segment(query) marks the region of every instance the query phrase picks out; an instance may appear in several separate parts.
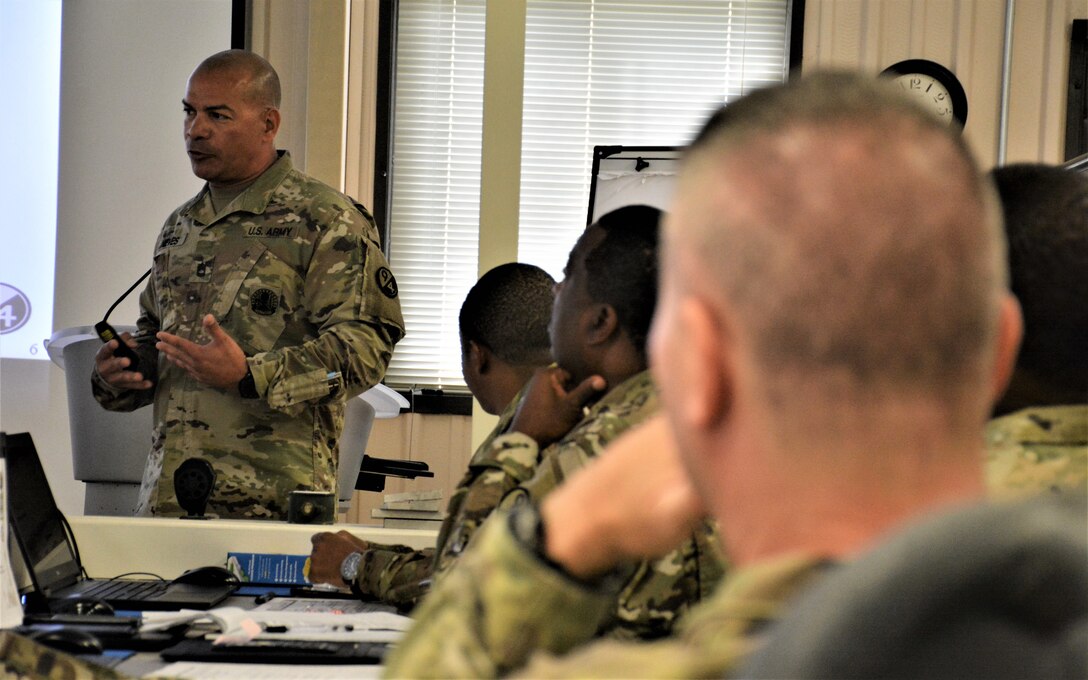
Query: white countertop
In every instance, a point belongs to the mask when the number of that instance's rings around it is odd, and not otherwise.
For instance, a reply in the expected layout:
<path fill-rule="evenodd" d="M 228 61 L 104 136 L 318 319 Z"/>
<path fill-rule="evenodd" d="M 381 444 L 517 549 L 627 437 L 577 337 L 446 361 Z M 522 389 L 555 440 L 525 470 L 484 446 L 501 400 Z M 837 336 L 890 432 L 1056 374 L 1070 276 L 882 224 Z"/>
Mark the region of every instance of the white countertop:
<path fill-rule="evenodd" d="M 75 516 L 69 518 L 79 548 L 81 560 L 90 577 L 107 578 L 131 571 L 147 571 L 165 578 L 172 578 L 193 567 L 224 564 L 228 551 L 308 555 L 311 549 L 310 538 L 316 532 L 347 530 L 366 540 L 389 544 L 394 543 L 417 548 L 434 547 L 437 531 L 417 529 L 389 529 L 351 524 L 321 525 L 288 524 L 284 522 L 235 520 L 194 520 L 101 516 Z"/>

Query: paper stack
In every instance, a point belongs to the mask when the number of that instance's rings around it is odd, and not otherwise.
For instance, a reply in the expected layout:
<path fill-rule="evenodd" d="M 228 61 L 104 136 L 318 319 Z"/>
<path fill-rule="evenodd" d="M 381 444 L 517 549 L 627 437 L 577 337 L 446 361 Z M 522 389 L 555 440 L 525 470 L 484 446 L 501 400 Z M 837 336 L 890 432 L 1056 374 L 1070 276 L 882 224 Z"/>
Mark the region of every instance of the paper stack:
<path fill-rule="evenodd" d="M 371 510 L 371 518 L 382 519 L 384 528 L 415 529 L 437 529 L 444 516 L 443 492 L 439 490 L 427 490 L 385 494 L 381 508 Z"/>

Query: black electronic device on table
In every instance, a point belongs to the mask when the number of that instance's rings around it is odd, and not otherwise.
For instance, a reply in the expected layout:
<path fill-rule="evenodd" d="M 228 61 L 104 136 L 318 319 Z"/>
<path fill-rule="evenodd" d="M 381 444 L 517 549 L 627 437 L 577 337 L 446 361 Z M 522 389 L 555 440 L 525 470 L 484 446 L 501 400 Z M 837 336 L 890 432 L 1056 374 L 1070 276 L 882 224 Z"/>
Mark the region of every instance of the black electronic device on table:
<path fill-rule="evenodd" d="M 6 462 L 9 522 L 32 581 L 33 591 L 27 597 L 28 611 L 61 611 L 74 598 L 102 600 L 117 610 L 145 610 L 210 609 L 231 595 L 239 586 L 235 583 L 197 584 L 145 579 L 91 579 L 86 577 L 78 553 L 78 548 L 54 499 L 31 436 L 27 433 L 8 434 L 0 432 L 0 454 Z"/>

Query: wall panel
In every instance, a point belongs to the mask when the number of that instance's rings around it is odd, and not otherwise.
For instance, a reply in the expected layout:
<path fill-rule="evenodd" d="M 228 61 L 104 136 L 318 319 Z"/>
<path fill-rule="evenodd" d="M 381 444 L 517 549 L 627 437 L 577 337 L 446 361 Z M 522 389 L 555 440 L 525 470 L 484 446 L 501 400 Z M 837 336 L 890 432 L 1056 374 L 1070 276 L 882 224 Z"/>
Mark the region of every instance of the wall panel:
<path fill-rule="evenodd" d="M 927 58 L 945 65 L 956 73 L 968 93 L 969 113 L 965 136 L 983 167 L 997 164 L 1006 4 L 998 0 L 875 0 L 861 4 L 852 0 L 806 0 L 804 70 L 825 67 L 851 67 L 874 73 L 897 61 L 910 58 Z M 1070 26 L 1073 19 L 1088 16 L 1088 8 L 1082 0 L 1016 0 L 1015 7 L 1009 101 L 1007 162 L 1024 161 L 1061 162 L 1064 142 L 1065 106 Z"/>

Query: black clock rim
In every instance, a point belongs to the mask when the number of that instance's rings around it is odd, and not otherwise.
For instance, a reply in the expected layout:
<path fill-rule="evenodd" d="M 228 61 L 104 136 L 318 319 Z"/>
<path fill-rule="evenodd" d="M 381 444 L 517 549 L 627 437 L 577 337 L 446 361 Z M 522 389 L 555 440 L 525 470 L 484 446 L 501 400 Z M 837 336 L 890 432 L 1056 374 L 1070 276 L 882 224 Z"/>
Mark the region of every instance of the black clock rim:
<path fill-rule="evenodd" d="M 968 111 L 968 104 L 965 90 L 957 77 L 951 70 L 936 62 L 926 59 L 908 59 L 893 64 L 882 71 L 880 75 L 907 75 L 916 73 L 932 77 L 939 81 L 948 91 L 952 102 L 953 116 L 959 123 L 961 127 L 965 127 Z"/>

